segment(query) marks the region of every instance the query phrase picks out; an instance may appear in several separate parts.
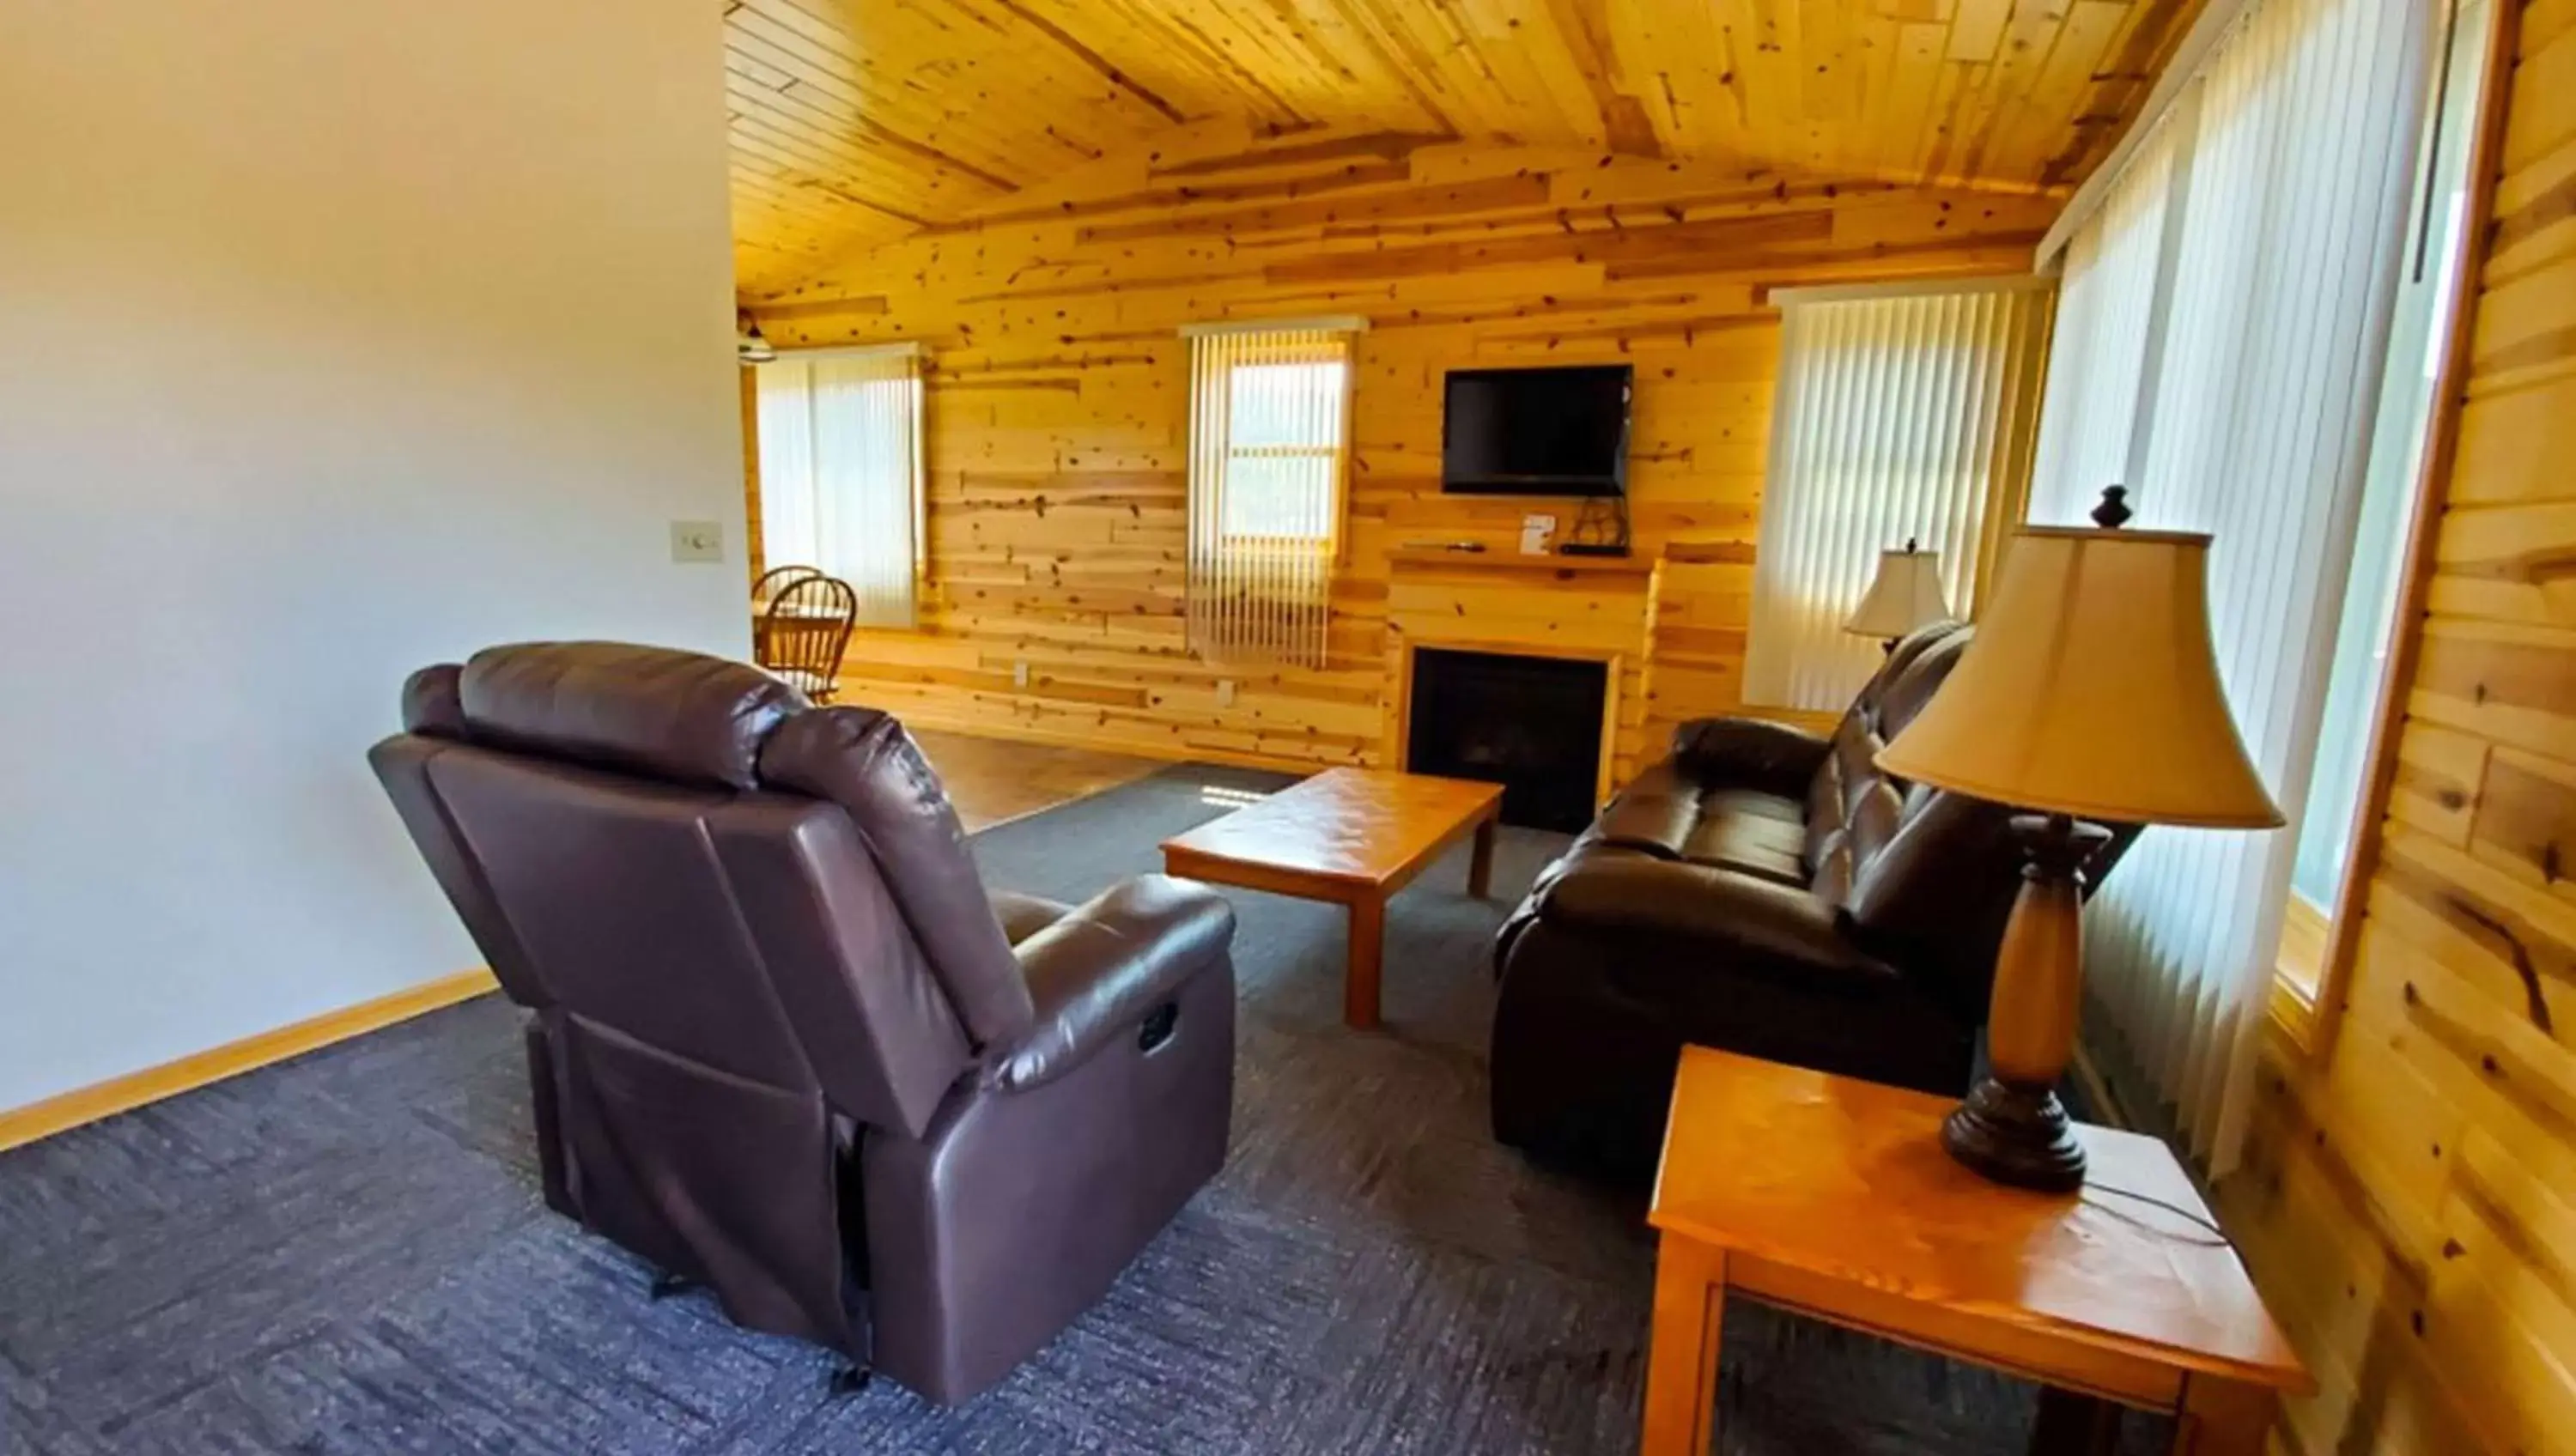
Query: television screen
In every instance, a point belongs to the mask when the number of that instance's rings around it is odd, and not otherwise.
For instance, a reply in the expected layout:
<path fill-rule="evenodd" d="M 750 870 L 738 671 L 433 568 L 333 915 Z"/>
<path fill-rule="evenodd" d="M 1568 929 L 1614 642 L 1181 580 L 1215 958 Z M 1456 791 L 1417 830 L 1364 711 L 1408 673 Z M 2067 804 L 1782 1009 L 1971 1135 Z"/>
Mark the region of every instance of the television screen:
<path fill-rule="evenodd" d="M 1618 495 L 1624 490 L 1632 369 L 1626 365 L 1449 372 L 1445 380 L 1443 489 L 1461 493 L 1593 496 Z"/>

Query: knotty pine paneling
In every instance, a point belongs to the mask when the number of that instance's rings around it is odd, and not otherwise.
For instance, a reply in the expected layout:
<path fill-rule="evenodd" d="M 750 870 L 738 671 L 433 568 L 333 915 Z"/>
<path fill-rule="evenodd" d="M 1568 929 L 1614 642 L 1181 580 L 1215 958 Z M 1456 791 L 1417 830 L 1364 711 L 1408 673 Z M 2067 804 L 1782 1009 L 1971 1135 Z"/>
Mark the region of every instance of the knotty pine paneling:
<path fill-rule="evenodd" d="M 2436 558 L 2386 827 L 2338 1037 L 2319 1063 L 2283 1043 L 2269 1049 L 2247 1164 L 2218 1190 L 2259 1282 L 2320 1378 L 2321 1395 L 2290 1405 L 2282 1437 L 2307 1454 L 2576 1451 L 2576 879 L 2576 603 L 2567 564 L 2576 554 L 2576 249 L 2576 0 L 2536 0 L 2524 9 L 2459 440 L 2436 537 Z"/>
<path fill-rule="evenodd" d="M 2006 272 L 2022 269 L 2055 204 L 2022 197 L 1828 184 L 1608 156 L 1464 147 L 1381 133 L 1254 140 L 1215 126 L 1178 145 L 1077 170 L 979 224 L 940 227 L 847 259 L 820 281 L 752 304 L 780 347 L 917 339 L 926 345 L 929 590 L 918 632 L 860 634 L 849 653 L 850 695 L 921 721 L 1154 752 L 1323 764 L 1387 760 L 1400 642 L 1435 638 L 1617 654 L 1621 667 L 1620 776 L 1655 752 L 1646 573 L 1538 575 L 1392 562 L 1396 547 L 1467 539 L 1514 552 L 1523 514 L 1548 510 L 1570 527 L 1575 503 L 1446 497 L 1439 492 L 1442 374 L 1455 366 L 1627 361 L 1636 367 L 1631 494 L 1637 549 L 1648 562 L 1672 541 L 1731 544 L 1739 560 L 1689 567 L 1662 634 L 1677 647 L 1661 722 L 1681 692 L 1695 712 L 1730 706 L 1738 672 L 1779 341 L 1769 288 L 1804 281 Z M 1190 321 L 1344 314 L 1371 321 L 1356 345 L 1347 563 L 1338 575 L 1324 669 L 1215 668 L 1191 657 L 1183 634 L 1187 347 L 1176 331 Z"/>
<path fill-rule="evenodd" d="M 746 555 L 749 574 L 755 584 L 766 568 L 759 506 L 760 458 L 758 432 L 758 392 L 756 371 L 747 365 L 738 370 L 741 427 L 744 455 L 744 484 L 746 515 Z"/>
<path fill-rule="evenodd" d="M 1539 0 L 940 0 L 725 0 L 726 73 L 737 269 L 746 293 L 794 285 L 847 251 L 1041 196 L 1059 173 L 1172 137 L 1188 119 L 1218 119 L 1279 136 L 1362 131 L 1692 162 L 1807 169 L 1914 184 L 1971 182 L 2020 191 L 2071 188 L 2102 157 L 2201 8 L 2201 0 Z"/>

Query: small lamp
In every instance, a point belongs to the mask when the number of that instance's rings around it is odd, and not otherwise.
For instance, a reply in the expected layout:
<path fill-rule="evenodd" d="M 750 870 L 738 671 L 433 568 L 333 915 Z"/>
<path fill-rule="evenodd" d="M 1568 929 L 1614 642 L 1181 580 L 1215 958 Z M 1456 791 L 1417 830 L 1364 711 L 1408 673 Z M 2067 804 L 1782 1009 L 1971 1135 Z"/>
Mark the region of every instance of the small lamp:
<path fill-rule="evenodd" d="M 2037 812 L 2012 820 L 2029 862 L 1998 953 L 1989 1014 L 1989 1073 L 1945 1122 L 1941 1139 L 1952 1157 L 1998 1183 L 2060 1191 L 2081 1185 L 2085 1158 L 2054 1091 L 2072 1057 L 2080 997 L 2082 867 L 2111 836 L 2098 822 L 2269 829 L 2285 822 L 2245 753 L 2221 686 L 2207 620 L 2207 535 L 2117 529 L 2130 516 L 2114 486 L 2093 516 L 2102 529 L 2025 529 L 2015 534 L 1977 636 L 1933 700 L 1876 758 L 1894 776 Z"/>
<path fill-rule="evenodd" d="M 1902 550 L 1883 550 L 1874 580 L 1861 603 L 1841 629 L 1849 633 L 1882 638 L 1891 652 L 1897 642 L 1921 627 L 1952 615 L 1941 586 L 1939 553 L 1918 550 L 1916 541 L 1910 538 Z"/>

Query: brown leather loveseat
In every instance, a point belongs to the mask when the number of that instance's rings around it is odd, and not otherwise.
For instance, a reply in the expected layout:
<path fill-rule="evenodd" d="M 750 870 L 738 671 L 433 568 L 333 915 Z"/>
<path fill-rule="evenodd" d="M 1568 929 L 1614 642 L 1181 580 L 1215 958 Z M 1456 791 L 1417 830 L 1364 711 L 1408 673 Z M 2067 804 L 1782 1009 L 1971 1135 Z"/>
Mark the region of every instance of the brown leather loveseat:
<path fill-rule="evenodd" d="M 1540 879 L 1497 937 L 1500 994 L 1490 1054 L 1493 1129 L 1510 1146 L 1620 1174 L 1643 1175 L 1655 1166 L 1680 1047 L 1689 1042 L 1948 1095 L 1966 1091 L 2001 929 L 2019 885 L 2021 858 L 2001 806 L 1896 780 L 1877 769 L 1873 755 L 1931 699 L 1972 636 L 1972 628 L 1944 622 L 1899 642 L 1828 739 L 1759 719 L 1702 719 L 1677 730 L 1672 756 L 1633 781 Z"/>
<path fill-rule="evenodd" d="M 898 721 L 864 707 L 812 708 L 791 688 L 745 664 L 654 648 L 578 642 L 497 648 L 415 674 L 403 691 L 404 732 L 376 746 L 370 758 L 422 853 L 511 999 L 530 1010 L 526 1041 L 547 1203 L 682 1281 L 707 1285 L 739 1324 L 822 1342 L 936 1400 L 955 1403 L 1000 1379 L 1089 1305 L 1225 1159 L 1235 1021 L 1229 906 L 1206 889 L 1154 875 L 1132 880 L 1075 909 L 1020 897 L 988 901 L 941 786 Z"/>

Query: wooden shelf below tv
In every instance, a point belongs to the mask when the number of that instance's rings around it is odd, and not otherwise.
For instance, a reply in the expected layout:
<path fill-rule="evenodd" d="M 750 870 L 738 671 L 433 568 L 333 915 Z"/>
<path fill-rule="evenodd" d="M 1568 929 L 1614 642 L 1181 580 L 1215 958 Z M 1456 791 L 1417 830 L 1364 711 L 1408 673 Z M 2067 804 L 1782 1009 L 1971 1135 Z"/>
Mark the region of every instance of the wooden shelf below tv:
<path fill-rule="evenodd" d="M 1546 575 L 1564 578 L 1582 574 L 1637 577 L 1651 576 L 1655 566 L 1654 557 L 1633 555 L 1612 557 L 1550 554 L 1539 556 L 1496 550 L 1478 552 L 1456 551 L 1434 546 L 1398 546 L 1389 553 L 1394 568 L 1434 569 L 1448 571 L 1488 571 Z"/>

